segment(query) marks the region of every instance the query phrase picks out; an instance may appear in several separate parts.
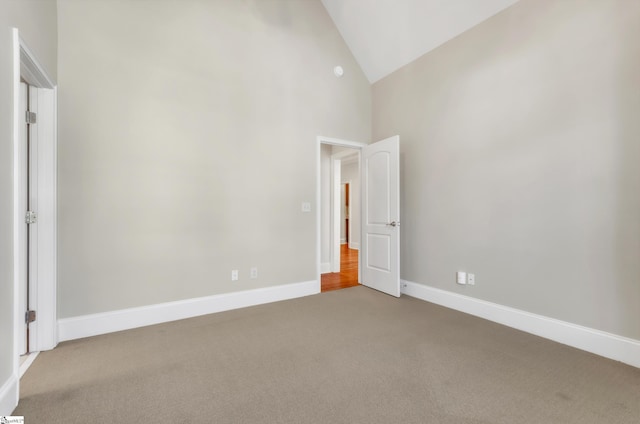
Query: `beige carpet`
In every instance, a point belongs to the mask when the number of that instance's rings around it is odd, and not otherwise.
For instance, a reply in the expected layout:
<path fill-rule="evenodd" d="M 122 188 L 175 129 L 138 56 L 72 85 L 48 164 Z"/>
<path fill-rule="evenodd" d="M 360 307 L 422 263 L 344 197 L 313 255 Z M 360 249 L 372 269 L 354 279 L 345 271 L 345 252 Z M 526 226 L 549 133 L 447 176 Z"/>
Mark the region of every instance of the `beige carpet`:
<path fill-rule="evenodd" d="M 21 402 L 14 415 L 25 415 L 25 423 L 389 423 L 533 423 L 540 424 L 561 423 L 640 423 L 640 369 L 638 369 L 406 296 L 397 300 L 361 286 L 314 296 L 64 343 L 55 350 L 41 354 L 21 381 Z"/>

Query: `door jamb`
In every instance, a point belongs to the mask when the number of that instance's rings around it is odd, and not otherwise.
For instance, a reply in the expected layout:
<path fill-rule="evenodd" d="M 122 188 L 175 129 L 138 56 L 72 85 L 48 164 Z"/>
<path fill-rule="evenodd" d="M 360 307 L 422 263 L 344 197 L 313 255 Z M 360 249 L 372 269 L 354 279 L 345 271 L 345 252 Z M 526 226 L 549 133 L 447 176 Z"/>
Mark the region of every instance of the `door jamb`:
<path fill-rule="evenodd" d="M 321 242 L 321 212 L 322 208 L 321 201 L 321 148 L 322 144 L 326 144 L 336 146 L 345 147 L 357 150 L 359 155 L 362 149 L 367 143 L 346 140 L 321 136 L 317 136 L 316 141 L 316 231 L 316 260 L 317 290 L 319 294 L 321 290 L 321 251 L 322 247 Z M 334 169 L 334 155 L 339 162 L 339 154 L 332 155 L 331 160 L 332 165 L 331 174 L 333 175 Z M 359 264 L 361 262 L 361 250 L 358 251 Z M 333 261 L 333 246 L 331 256 Z M 360 266 L 358 271 L 360 280 Z M 333 232 L 334 226 L 330 225 Z M 333 204 L 333 196 L 330 197 Z M 346 154 L 351 154 L 351 151 Z M 359 221 L 362 223 L 362 219 Z"/>
<path fill-rule="evenodd" d="M 18 344 L 19 328 L 24 322 L 24 312 L 18 304 L 18 292 L 21 278 L 17 265 L 25 253 L 19 249 L 18 226 L 24 225 L 24 211 L 17 209 L 17 199 L 25 183 L 18 178 L 20 167 L 25 166 L 20 163 L 16 154 L 20 139 L 19 125 L 25 114 L 20 111 L 19 93 L 21 76 L 31 85 L 39 89 L 43 96 L 43 107 L 39 109 L 38 121 L 41 126 L 38 131 L 39 145 L 36 153 L 38 166 L 36 185 L 38 204 L 38 223 L 33 227 L 37 232 L 37 281 L 30 289 L 35 295 L 37 319 L 32 325 L 35 333 L 33 351 L 37 351 L 53 349 L 57 344 L 57 279 L 56 260 L 57 238 L 56 228 L 57 158 L 57 87 L 21 37 L 17 28 L 12 28 L 14 93 L 13 100 L 14 186 L 14 235 L 14 375 L 18 375 L 19 369 Z"/>

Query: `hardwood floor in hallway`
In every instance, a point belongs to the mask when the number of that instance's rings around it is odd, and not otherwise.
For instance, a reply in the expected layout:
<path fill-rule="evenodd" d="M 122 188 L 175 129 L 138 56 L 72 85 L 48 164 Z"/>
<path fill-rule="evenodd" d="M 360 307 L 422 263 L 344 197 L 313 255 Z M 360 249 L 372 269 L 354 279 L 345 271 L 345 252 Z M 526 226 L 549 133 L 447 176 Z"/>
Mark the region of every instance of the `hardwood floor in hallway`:
<path fill-rule="evenodd" d="M 349 249 L 347 244 L 343 244 L 341 247 L 340 259 L 341 265 L 341 272 L 337 273 L 330 273 L 322 274 L 321 279 L 321 292 L 336 290 L 355 286 L 359 285 L 358 280 L 358 250 L 354 249 Z"/>

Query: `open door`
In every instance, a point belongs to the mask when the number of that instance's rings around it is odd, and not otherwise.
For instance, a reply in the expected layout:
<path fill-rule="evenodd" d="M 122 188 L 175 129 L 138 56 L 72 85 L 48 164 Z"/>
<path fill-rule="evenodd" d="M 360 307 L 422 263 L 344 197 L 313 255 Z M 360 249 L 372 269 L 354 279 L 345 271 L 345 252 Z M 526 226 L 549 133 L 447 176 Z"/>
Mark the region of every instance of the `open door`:
<path fill-rule="evenodd" d="M 400 213 L 399 200 L 399 136 L 395 136 L 366 146 L 362 150 L 362 202 L 363 214 L 361 245 L 362 250 L 361 254 L 362 284 L 369 287 L 396 297 L 400 297 L 400 278 L 399 267 L 400 261 L 399 238 Z"/>
<path fill-rule="evenodd" d="M 17 263 L 15 271 L 18 282 L 17 292 L 18 303 L 17 308 L 21 319 L 18 324 L 18 355 L 28 354 L 28 325 L 25 321 L 25 315 L 28 309 L 28 302 L 29 286 L 28 282 L 29 254 L 28 242 L 29 238 L 28 225 L 22 219 L 16 227 Z M 24 216 L 29 207 L 28 203 L 29 175 L 28 125 L 25 119 L 21 119 L 18 130 L 19 134 L 19 141 L 16 147 L 16 160 L 19 165 L 17 169 L 18 190 L 16 207 L 20 217 Z M 28 84 L 20 83 L 19 110 L 22 118 L 28 109 Z"/>

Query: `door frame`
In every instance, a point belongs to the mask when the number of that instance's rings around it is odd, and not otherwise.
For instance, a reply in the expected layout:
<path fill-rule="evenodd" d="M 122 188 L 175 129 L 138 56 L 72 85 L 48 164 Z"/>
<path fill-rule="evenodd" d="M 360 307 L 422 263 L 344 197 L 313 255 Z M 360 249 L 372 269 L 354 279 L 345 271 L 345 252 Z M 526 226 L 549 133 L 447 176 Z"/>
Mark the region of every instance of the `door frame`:
<path fill-rule="evenodd" d="M 366 143 L 322 136 L 317 136 L 316 141 L 316 236 L 317 293 L 321 292 L 321 257 L 322 251 L 321 214 L 322 210 L 321 199 L 321 192 L 322 186 L 321 175 L 321 147 L 323 144 L 348 148 L 356 150 L 360 156 L 362 148 L 368 144 Z M 339 197 L 339 192 L 340 178 L 335 176 L 336 171 L 340 174 L 340 166 L 341 158 L 352 154 L 352 152 L 340 152 L 331 156 L 331 169 L 330 173 L 332 181 L 331 184 L 331 216 L 334 216 L 334 209 L 339 209 L 339 205 L 335 205 L 335 199 L 336 183 L 338 188 L 337 196 Z M 330 241 L 331 251 L 330 257 L 332 270 L 334 269 L 336 260 L 339 268 L 340 260 L 339 251 L 339 241 L 340 225 L 338 220 L 337 225 L 332 218 L 330 225 L 330 229 L 332 236 Z M 337 253 L 335 247 L 336 227 L 337 229 L 337 240 L 338 246 Z M 358 260 L 361 264 L 360 250 L 358 253 Z M 359 266 L 358 275 L 360 281 L 360 268 Z"/>
<path fill-rule="evenodd" d="M 340 204 L 341 212 L 340 210 L 341 232 L 342 230 L 342 223 L 343 219 L 342 214 L 342 208 L 344 207 L 345 214 L 344 218 L 345 222 L 345 233 L 343 238 L 341 233 L 340 242 L 342 244 L 344 239 L 345 244 L 347 244 L 348 248 L 351 248 L 350 236 L 352 235 L 351 230 L 352 223 L 350 219 L 351 197 L 352 196 L 351 189 L 352 184 L 351 180 L 344 181 L 343 182 L 341 178 L 340 188 L 341 194 Z M 342 195 L 343 185 L 345 193 L 344 204 L 342 201 Z"/>
<path fill-rule="evenodd" d="M 33 256 L 30 261 L 37 277 L 29 286 L 29 293 L 33 301 L 31 305 L 37 312 L 37 320 L 30 325 L 30 342 L 33 352 L 52 349 L 57 345 L 57 271 L 56 267 L 57 237 L 56 227 L 57 215 L 57 87 L 19 34 L 18 29 L 12 28 L 13 52 L 13 100 L 14 186 L 13 194 L 14 210 L 13 240 L 14 244 L 14 374 L 19 376 L 18 338 L 22 333 L 19 328 L 24 325 L 24 309 L 19 303 L 19 295 L 25 276 L 19 265 L 25 261 L 25 247 L 19 230 L 24 224 L 25 211 L 19 208 L 18 198 L 26 192 L 26 181 L 21 177 L 25 164 L 21 162 L 17 147 L 21 141 L 20 126 L 24 118 L 24 113 L 20 109 L 20 83 L 21 77 L 29 84 L 37 89 L 38 96 L 37 137 L 37 150 L 34 154 L 37 165 L 32 175 L 35 179 L 32 185 L 37 199 L 37 211 L 38 221 L 31 230 L 36 232 L 36 246 L 29 246 Z"/>

